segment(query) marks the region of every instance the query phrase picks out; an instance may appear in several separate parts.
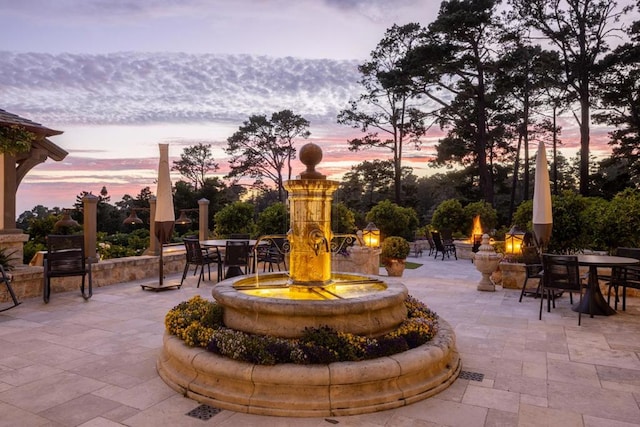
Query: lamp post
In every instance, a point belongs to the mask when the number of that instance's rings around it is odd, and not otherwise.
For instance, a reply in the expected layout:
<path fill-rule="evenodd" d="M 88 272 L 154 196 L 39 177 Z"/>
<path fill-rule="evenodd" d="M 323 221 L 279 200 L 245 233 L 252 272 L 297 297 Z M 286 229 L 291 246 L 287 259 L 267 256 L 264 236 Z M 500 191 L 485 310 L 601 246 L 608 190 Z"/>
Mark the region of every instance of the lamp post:
<path fill-rule="evenodd" d="M 365 245 L 370 248 L 376 248 L 380 246 L 380 231 L 372 221 L 363 229 L 363 238 Z"/>

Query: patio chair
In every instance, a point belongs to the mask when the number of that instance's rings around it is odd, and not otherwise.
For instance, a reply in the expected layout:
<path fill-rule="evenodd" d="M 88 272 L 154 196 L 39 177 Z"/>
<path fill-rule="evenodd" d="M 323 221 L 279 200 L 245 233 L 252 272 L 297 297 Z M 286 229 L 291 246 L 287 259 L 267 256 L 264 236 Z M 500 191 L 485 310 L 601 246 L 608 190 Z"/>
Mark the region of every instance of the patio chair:
<path fill-rule="evenodd" d="M 43 298 L 45 303 L 49 303 L 51 290 L 50 282 L 52 278 L 64 277 L 81 276 L 82 278 L 80 289 L 84 299 L 87 300 L 92 296 L 92 285 L 91 262 L 85 258 L 84 235 L 48 235 L 46 239 L 48 249 L 43 263 L 44 267 L 43 280 Z M 88 275 L 88 286 L 87 293 L 85 293 L 85 279 Z"/>
<path fill-rule="evenodd" d="M 439 232 L 432 232 L 431 234 L 435 245 L 435 253 L 434 258 L 437 259 L 438 253 L 442 253 L 442 260 L 444 260 L 445 254 L 449 259 L 452 253 L 457 261 L 457 257 L 455 245 L 451 242 L 447 243 L 442 239 Z"/>
<path fill-rule="evenodd" d="M 544 298 L 547 297 L 547 311 L 550 312 L 551 303 L 555 309 L 555 300 L 557 291 L 565 291 L 570 293 L 579 292 L 581 304 L 583 295 L 587 288 L 580 276 L 578 260 L 577 256 L 567 255 L 562 255 L 542 254 L 543 272 L 540 289 L 541 294 L 540 303 L 539 319 L 541 320 Z M 578 325 L 581 325 L 581 313 L 579 310 L 578 315 Z M 589 303 L 589 313 L 592 314 L 592 307 Z M 570 303 L 572 302 L 572 298 L 570 298 Z"/>
<path fill-rule="evenodd" d="M 205 249 L 201 247 L 199 240 L 196 238 L 185 238 L 184 242 L 186 253 L 186 262 L 181 281 L 181 287 L 191 265 L 195 266 L 194 273 L 195 276 L 200 266 L 200 274 L 198 278 L 197 287 L 199 287 L 201 280 L 204 279 L 204 267 L 207 266 L 209 280 L 211 280 L 211 273 L 210 268 L 211 264 L 217 264 L 217 281 L 220 281 L 222 274 L 222 260 L 218 248 L 214 247 Z"/>
<path fill-rule="evenodd" d="M 614 291 L 614 309 L 617 309 L 618 303 L 620 299 L 619 294 L 622 287 L 622 310 L 626 312 L 626 292 L 628 288 L 640 290 L 640 267 L 636 266 L 630 266 L 628 267 L 614 267 L 611 271 L 611 276 L 598 276 L 608 281 L 607 303 L 610 304 L 611 292 Z M 616 249 L 616 256 L 640 259 L 640 248 L 621 247 Z"/>
<path fill-rule="evenodd" d="M 224 278 L 228 278 L 240 275 L 247 274 L 250 260 L 250 254 L 248 241 L 234 241 L 228 240 L 226 243 L 224 258 L 224 266 L 228 269 Z"/>
<path fill-rule="evenodd" d="M 525 279 L 518 302 L 522 302 L 522 299 L 525 294 L 532 295 L 536 298 L 540 295 L 541 282 L 543 274 L 543 267 L 537 248 L 534 246 L 524 246 L 522 249 L 523 260 L 525 264 Z M 527 288 L 528 279 L 538 279 L 535 291 L 529 290 Z"/>
<path fill-rule="evenodd" d="M 0 312 L 5 311 L 17 306 L 22 302 L 19 302 L 11 285 L 11 276 L 5 272 L 4 266 L 0 265 L 0 284 L 4 284 L 6 287 L 10 297 L 11 297 L 13 304 L 7 307 L 0 308 Z"/>
<path fill-rule="evenodd" d="M 427 232 L 426 238 L 428 242 L 429 247 L 429 251 L 428 256 L 430 256 L 433 254 L 436 249 L 435 244 L 433 240 L 432 236 L 430 232 Z"/>
<path fill-rule="evenodd" d="M 265 255 L 263 271 L 268 267 L 268 271 L 270 272 L 274 271 L 274 265 L 278 267 L 278 271 L 281 271 L 281 264 L 286 271 L 285 258 L 285 244 L 288 240 L 285 238 L 274 238 L 271 239 Z"/>

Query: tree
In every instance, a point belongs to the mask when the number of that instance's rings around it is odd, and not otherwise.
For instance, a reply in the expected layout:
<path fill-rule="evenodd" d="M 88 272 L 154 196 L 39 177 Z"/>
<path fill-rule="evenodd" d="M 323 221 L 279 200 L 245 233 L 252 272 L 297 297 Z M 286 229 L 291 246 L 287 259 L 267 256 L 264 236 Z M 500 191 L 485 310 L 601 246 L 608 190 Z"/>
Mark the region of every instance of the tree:
<path fill-rule="evenodd" d="M 409 52 L 406 59 L 417 83 L 422 86 L 423 93 L 442 107 L 438 112 L 438 118 L 441 128 L 449 127 L 447 137 L 442 139 L 437 147 L 439 162 L 455 161 L 465 164 L 476 163 L 479 189 L 485 201 L 493 204 L 494 193 L 490 162 L 498 146 L 496 138 L 503 134 L 503 130 L 496 127 L 496 132 L 491 132 L 490 109 L 500 110 L 492 105 L 491 80 L 496 55 L 495 48 L 503 31 L 501 22 L 495 17 L 499 0 L 449 0 L 441 3 L 437 19 L 428 26 L 427 42 Z"/>
<path fill-rule="evenodd" d="M 640 185 L 640 20 L 636 20 L 629 30 L 631 42 L 619 46 L 602 61 L 606 71 L 599 82 L 598 88 L 603 111 L 594 115 L 594 120 L 599 123 L 605 123 L 615 127 L 610 134 L 609 144 L 613 146 L 612 161 L 617 164 L 630 181 L 636 185 Z"/>
<path fill-rule="evenodd" d="M 528 46 L 523 44 L 523 38 L 516 33 L 514 47 L 506 52 L 496 63 L 496 68 L 502 70 L 496 77 L 496 86 L 498 90 L 506 99 L 515 113 L 518 121 L 517 129 L 518 141 L 514 166 L 512 196 L 514 198 L 519 169 L 520 152 L 522 147 L 524 167 L 523 182 L 523 199 L 529 199 L 529 187 L 530 181 L 529 166 L 529 143 L 532 138 L 535 126 L 532 130 L 531 125 L 541 121 L 540 108 L 544 103 L 547 88 L 559 84 L 560 64 L 559 58 L 556 52 L 543 50 L 540 45 Z"/>
<path fill-rule="evenodd" d="M 179 160 L 173 162 L 172 170 L 177 171 L 193 184 L 195 190 L 203 186 L 206 178 L 206 174 L 213 171 L 214 172 L 219 169 L 219 165 L 214 160 L 212 156 L 210 144 L 197 143 L 197 145 L 184 148 Z"/>
<path fill-rule="evenodd" d="M 263 177 L 273 183 L 277 189 L 280 202 L 284 202 L 283 174 L 286 173 L 287 179 L 291 179 L 292 173 L 291 160 L 295 159 L 296 151 L 294 144 L 297 138 L 307 139 L 311 134 L 308 130 L 309 122 L 301 116 L 295 114 L 290 110 L 284 110 L 273 113 L 269 119 L 264 115 L 252 115 L 232 136 L 227 139 L 228 145 L 225 150 L 231 157 L 230 162 L 231 170 L 227 177 L 243 177 L 247 176 L 256 179 L 258 185 L 262 184 Z"/>
<path fill-rule="evenodd" d="M 417 24 L 413 23 L 402 26 L 395 25 L 386 31 L 384 38 L 379 42 L 375 50 L 371 52 L 371 59 L 358 67 L 362 77 L 360 82 L 365 92 L 356 100 L 350 101 L 349 107 L 338 114 L 337 123 L 357 128 L 366 135 L 348 141 L 350 151 L 356 151 L 367 148 L 382 148 L 390 150 L 393 154 L 394 178 L 394 191 L 396 204 L 401 202 L 402 159 L 405 143 L 412 143 L 416 150 L 420 148 L 421 143 L 420 139 L 428 129 L 425 125 L 426 113 L 421 110 L 422 105 L 415 87 L 411 80 L 411 75 L 405 67 L 404 60 L 406 53 L 421 43 L 424 37 L 424 30 Z"/>
<path fill-rule="evenodd" d="M 630 5 L 618 11 L 616 2 L 605 0 L 509 0 L 515 12 L 525 23 L 541 32 L 558 50 L 562 60 L 567 87 L 574 101 L 579 104 L 579 113 L 574 111 L 574 117 L 580 127 L 580 193 L 586 197 L 589 193 L 590 109 L 592 105 L 592 84 L 601 71 L 599 61 L 609 48 L 607 40 L 621 29 L 614 26 L 623 14 L 630 10 Z"/>

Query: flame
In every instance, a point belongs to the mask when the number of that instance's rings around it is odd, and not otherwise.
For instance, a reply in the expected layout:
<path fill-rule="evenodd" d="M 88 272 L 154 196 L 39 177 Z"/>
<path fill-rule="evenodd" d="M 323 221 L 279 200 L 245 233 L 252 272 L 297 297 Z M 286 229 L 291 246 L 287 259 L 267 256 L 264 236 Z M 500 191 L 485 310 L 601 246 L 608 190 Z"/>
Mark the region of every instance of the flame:
<path fill-rule="evenodd" d="M 482 236 L 483 232 L 479 215 L 476 215 L 473 220 L 473 223 L 472 236 Z"/>

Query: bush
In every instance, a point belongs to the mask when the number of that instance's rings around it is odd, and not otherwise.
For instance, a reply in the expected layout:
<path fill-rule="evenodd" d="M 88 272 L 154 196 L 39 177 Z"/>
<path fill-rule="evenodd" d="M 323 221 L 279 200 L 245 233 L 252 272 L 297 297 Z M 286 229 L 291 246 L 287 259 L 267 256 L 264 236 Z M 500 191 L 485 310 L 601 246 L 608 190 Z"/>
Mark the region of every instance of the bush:
<path fill-rule="evenodd" d="M 448 199 L 439 204 L 433 213 L 431 224 L 435 230 L 439 230 L 448 229 L 455 233 L 456 232 L 468 233 L 470 229 L 468 230 L 464 230 L 466 221 L 465 220 L 465 214 L 462 206 L 459 200 L 455 199 Z"/>
<path fill-rule="evenodd" d="M 374 223 L 380 229 L 382 238 L 389 236 L 401 236 L 408 240 L 413 239 L 415 232 L 419 225 L 418 217 L 414 209 L 402 207 L 388 200 L 384 200 L 375 205 L 366 215 L 366 221 Z"/>
<path fill-rule="evenodd" d="M 410 246 L 406 239 L 398 236 L 391 236 L 383 240 L 381 247 L 381 258 L 384 262 L 389 259 L 406 259 L 410 252 Z"/>
<path fill-rule="evenodd" d="M 470 203 L 463 208 L 464 222 L 462 231 L 466 236 L 470 236 L 473 228 L 473 218 L 479 214 L 483 231 L 488 233 L 488 232 L 495 229 L 498 223 L 497 212 L 491 205 L 484 201 Z"/>
<path fill-rule="evenodd" d="M 610 201 L 606 210 L 599 221 L 601 225 L 601 230 L 598 235 L 604 241 L 609 248 L 624 247 L 640 247 L 640 191 L 635 189 L 626 189 L 619 193 Z"/>
<path fill-rule="evenodd" d="M 263 210 L 258 217 L 257 224 L 257 235 L 260 236 L 265 235 L 284 234 L 288 231 L 289 225 L 289 217 L 286 206 L 284 203 L 277 202 L 272 204 Z"/>
<path fill-rule="evenodd" d="M 331 213 L 331 219 L 332 231 L 336 233 L 340 233 L 347 234 L 356 232 L 355 217 L 354 212 L 349 209 L 343 202 L 332 204 Z"/>
<path fill-rule="evenodd" d="M 214 232 L 217 237 L 224 237 L 233 234 L 245 234 L 255 235 L 254 212 L 254 208 L 252 204 L 245 202 L 235 202 L 226 206 L 214 215 L 215 224 L 215 228 Z"/>

